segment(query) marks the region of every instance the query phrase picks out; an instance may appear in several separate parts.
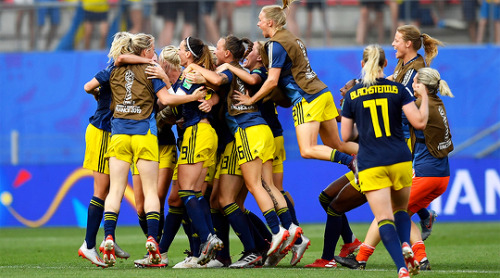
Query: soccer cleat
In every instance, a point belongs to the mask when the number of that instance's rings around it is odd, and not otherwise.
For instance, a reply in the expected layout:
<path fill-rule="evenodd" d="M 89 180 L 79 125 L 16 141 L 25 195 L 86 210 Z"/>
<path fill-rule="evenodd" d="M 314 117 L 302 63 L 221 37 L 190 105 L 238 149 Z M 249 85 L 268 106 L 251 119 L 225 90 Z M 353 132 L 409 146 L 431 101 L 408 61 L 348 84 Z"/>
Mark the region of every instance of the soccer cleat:
<path fill-rule="evenodd" d="M 351 243 L 343 244 L 341 250 L 338 256 L 340 257 L 344 257 L 344 258 L 351 254 L 352 254 L 359 250 L 360 247 L 362 243 L 357 238 Z"/>
<path fill-rule="evenodd" d="M 83 258 L 88 260 L 93 264 L 99 267 L 106 268 L 107 266 L 101 258 L 97 252 L 95 247 L 88 249 L 85 239 L 82 245 L 79 249 L 78 251 L 78 255 Z"/>
<path fill-rule="evenodd" d="M 213 259 L 208 262 L 208 263 L 201 267 L 212 268 L 222 268 L 227 267 L 231 264 L 230 260 L 226 262 L 222 262 L 222 261 L 216 258 Z"/>
<path fill-rule="evenodd" d="M 267 256 L 269 256 L 279 250 L 280 247 L 283 243 L 289 236 L 289 232 L 286 230 L 281 226 L 280 227 L 278 233 L 272 235 L 272 239 L 271 244 L 268 251 L 267 252 Z"/>
<path fill-rule="evenodd" d="M 135 267 L 140 268 L 144 268 L 148 267 L 155 268 L 160 268 L 168 266 L 168 261 L 167 252 L 161 254 L 161 260 L 159 264 L 152 264 L 149 258 L 149 251 L 147 256 L 146 254 L 143 258 L 134 261 L 134 263 Z"/>
<path fill-rule="evenodd" d="M 431 266 L 428 259 L 426 258 L 425 258 L 421 260 L 419 264 L 419 270 L 424 271 L 426 271 L 431 270 Z"/>
<path fill-rule="evenodd" d="M 104 262 L 108 265 L 108 267 L 114 266 L 116 262 L 116 258 L 115 254 L 114 243 L 113 237 L 110 235 L 109 234 L 106 238 L 103 251 L 103 258 Z"/>
<path fill-rule="evenodd" d="M 122 249 L 116 242 L 114 242 L 114 246 L 115 252 L 116 257 L 123 259 L 128 259 L 130 256 L 130 254 Z M 100 252 L 103 253 L 105 242 L 105 240 L 103 240 L 99 248 Z"/>
<path fill-rule="evenodd" d="M 217 251 L 222 249 L 223 247 L 223 242 L 215 235 L 210 234 L 205 242 L 201 244 L 200 249 L 200 255 L 198 259 L 198 264 L 203 265 L 207 264 L 211 259 L 215 258 L 216 252 Z"/>
<path fill-rule="evenodd" d="M 338 264 L 347 267 L 351 269 L 365 269 L 366 265 L 366 262 L 361 262 L 357 261 L 355 256 L 353 254 L 346 257 L 334 256 L 334 257 Z"/>
<path fill-rule="evenodd" d="M 353 172 L 354 176 L 355 182 L 357 184 L 359 184 L 359 177 L 358 172 L 359 172 L 358 168 L 357 155 L 353 155 L 352 154 L 353 158 L 349 164 L 346 166 Z"/>
<path fill-rule="evenodd" d="M 151 264 L 156 265 L 156 264 L 160 264 L 162 259 L 159 249 L 159 247 L 155 239 L 151 236 L 149 236 L 146 243 L 146 249 L 148 250 L 149 254 L 148 258 Z"/>
<path fill-rule="evenodd" d="M 400 267 L 398 274 L 398 278 L 410 278 L 410 276 L 407 269 L 406 269 L 402 267 L 401 269 Z"/>
<path fill-rule="evenodd" d="M 308 248 L 310 245 L 310 240 L 306 237 L 303 234 L 302 237 L 302 243 L 293 245 L 292 250 L 291 248 L 292 253 L 292 257 L 290 263 L 293 267 L 294 266 L 298 263 L 299 263 L 303 256 L 305 252 Z"/>
<path fill-rule="evenodd" d="M 229 268 L 253 268 L 256 264 L 262 260 L 262 256 L 256 253 L 252 252 L 244 251 L 242 256 L 239 260 L 229 265 Z"/>
<path fill-rule="evenodd" d="M 325 259 L 319 258 L 321 259 L 317 259 L 311 264 L 305 265 L 305 267 L 310 268 L 337 268 L 337 264 L 335 260 L 335 259 L 330 260 L 330 261 Z"/>
<path fill-rule="evenodd" d="M 272 267 L 277 266 L 280 262 L 286 255 L 279 252 L 274 252 L 273 254 L 269 255 L 265 261 L 264 266 L 265 267 Z"/>
<path fill-rule="evenodd" d="M 408 271 L 410 274 L 415 275 L 419 273 L 419 262 L 414 259 L 414 255 L 412 250 L 408 243 L 404 242 L 402 245 L 402 250 L 406 265 L 407 265 Z"/>
<path fill-rule="evenodd" d="M 178 269 L 195 268 L 199 268 L 204 267 L 197 263 L 198 259 L 197 257 L 189 256 L 184 259 L 184 261 L 180 262 L 173 266 L 173 268 Z"/>
<path fill-rule="evenodd" d="M 433 224 L 436 220 L 437 216 L 438 216 L 436 212 L 432 210 L 428 210 L 429 212 L 429 217 L 420 221 L 421 229 L 422 230 L 421 232 L 422 240 L 426 240 L 430 235 L 432 231 L 433 225 Z"/>
<path fill-rule="evenodd" d="M 301 237 L 302 233 L 303 233 L 302 228 L 292 223 L 289 228 L 288 230 L 289 234 L 289 237 L 283 242 L 281 247 L 279 251 L 283 254 L 287 254 L 289 250 L 293 247 L 296 240 Z"/>

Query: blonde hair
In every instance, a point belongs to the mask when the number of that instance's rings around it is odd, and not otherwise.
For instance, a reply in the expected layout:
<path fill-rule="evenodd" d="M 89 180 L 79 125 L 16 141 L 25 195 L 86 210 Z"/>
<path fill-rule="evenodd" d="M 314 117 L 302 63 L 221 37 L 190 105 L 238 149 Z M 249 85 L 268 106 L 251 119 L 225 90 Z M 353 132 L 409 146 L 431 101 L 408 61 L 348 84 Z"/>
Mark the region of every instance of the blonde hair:
<path fill-rule="evenodd" d="M 128 32 L 117 32 L 113 37 L 113 41 L 110 48 L 108 55 L 109 61 L 107 62 L 110 62 L 117 59 L 119 55 L 123 54 L 127 54 L 131 53 L 131 51 L 129 47 L 130 43 L 131 40 L 134 35 Z"/>
<path fill-rule="evenodd" d="M 385 65 L 386 58 L 385 57 L 385 52 L 379 45 L 373 44 L 364 48 L 363 55 L 363 59 L 364 65 L 362 69 L 362 83 L 366 86 L 370 86 L 375 84 L 376 80 L 379 76 Z"/>
<path fill-rule="evenodd" d="M 285 9 L 289 7 L 293 2 L 298 1 L 296 0 L 282 0 L 282 5 L 281 7 L 277 5 L 269 5 L 265 6 L 260 10 L 265 13 L 265 18 L 269 19 L 273 21 L 277 30 L 279 30 L 283 28 L 286 24 L 286 16 Z"/>
<path fill-rule="evenodd" d="M 265 47 L 266 42 L 264 41 L 257 41 L 258 45 L 258 52 L 261 57 L 262 64 L 267 68 L 268 68 L 269 64 L 269 58 L 267 53 Z"/>
<path fill-rule="evenodd" d="M 149 34 L 139 33 L 134 35 L 130 43 L 130 48 L 133 54 L 140 56 L 143 50 L 151 48 L 154 44 L 154 37 Z"/>
<path fill-rule="evenodd" d="M 417 27 L 413 25 L 404 25 L 397 28 L 397 32 L 401 33 L 403 41 L 412 41 L 412 46 L 415 51 L 418 51 L 423 45 L 425 54 L 424 58 L 427 66 L 429 66 L 438 53 L 438 46 L 444 46 L 444 43 L 432 37 L 425 33 L 421 33 Z"/>
<path fill-rule="evenodd" d="M 178 49 L 177 47 L 172 45 L 168 45 L 163 48 L 159 56 L 159 61 L 167 63 L 167 67 L 173 68 L 179 70 L 181 70 L 181 64 L 180 66 L 181 61 L 180 57 L 178 53 Z"/>
<path fill-rule="evenodd" d="M 441 78 L 439 73 L 436 69 L 425 67 L 418 70 L 417 81 L 422 84 L 426 86 L 430 94 L 435 94 L 439 93 L 444 96 L 454 97 L 446 81 Z"/>

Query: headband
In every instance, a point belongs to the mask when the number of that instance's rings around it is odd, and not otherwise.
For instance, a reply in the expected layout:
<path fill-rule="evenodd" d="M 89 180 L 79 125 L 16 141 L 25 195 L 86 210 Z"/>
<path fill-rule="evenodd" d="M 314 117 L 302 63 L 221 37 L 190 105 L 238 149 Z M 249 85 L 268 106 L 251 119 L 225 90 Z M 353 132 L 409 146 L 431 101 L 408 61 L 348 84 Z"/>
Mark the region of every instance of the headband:
<path fill-rule="evenodd" d="M 190 36 L 186 38 L 186 44 L 190 52 L 197 58 L 198 58 L 200 57 L 196 54 L 194 52 L 191 48 L 189 44 L 189 42 Z"/>

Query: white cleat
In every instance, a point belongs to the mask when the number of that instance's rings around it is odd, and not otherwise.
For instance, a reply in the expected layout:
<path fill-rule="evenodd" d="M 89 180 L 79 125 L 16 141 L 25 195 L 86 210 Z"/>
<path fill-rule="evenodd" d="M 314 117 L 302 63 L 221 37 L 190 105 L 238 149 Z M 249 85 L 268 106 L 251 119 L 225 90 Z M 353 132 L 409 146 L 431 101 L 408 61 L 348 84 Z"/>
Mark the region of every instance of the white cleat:
<path fill-rule="evenodd" d="M 280 247 L 289 236 L 289 232 L 286 230 L 281 226 L 280 227 L 279 231 L 277 234 L 273 234 L 272 237 L 272 239 L 270 247 L 267 253 L 268 256 L 278 251 Z"/>
<path fill-rule="evenodd" d="M 173 268 L 179 269 L 194 268 L 200 268 L 204 267 L 202 266 L 197 263 L 198 259 L 199 258 L 191 256 L 186 258 L 185 259 L 185 260 L 174 265 Z"/>
<path fill-rule="evenodd" d="M 135 267 L 140 268 L 162 268 L 168 266 L 168 261 L 167 252 L 161 254 L 161 259 L 160 263 L 156 264 L 151 263 L 150 259 L 149 258 L 149 254 L 144 256 L 143 258 L 134 261 L 134 263 Z"/>
<path fill-rule="evenodd" d="M 303 256 L 305 252 L 308 248 L 310 244 L 310 240 L 306 237 L 303 234 L 302 237 L 302 243 L 293 245 L 292 250 L 291 248 L 292 253 L 292 257 L 290 263 L 293 267 L 294 266 L 298 263 L 299 263 Z"/>
<path fill-rule="evenodd" d="M 130 254 L 122 249 L 116 242 L 114 242 L 114 246 L 115 252 L 116 257 L 123 259 L 128 259 L 130 256 Z M 103 253 L 105 242 L 105 240 L 103 240 L 99 248 L 100 252 Z"/>
<path fill-rule="evenodd" d="M 296 240 L 301 237 L 302 233 L 303 233 L 302 228 L 292 223 L 289 228 L 288 230 L 289 234 L 289 236 L 283 243 L 280 249 L 280 253 L 285 254 L 287 254 L 289 250 L 293 247 Z"/>
<path fill-rule="evenodd" d="M 85 239 L 82 245 L 79 249 L 78 252 L 79 256 L 90 261 L 93 264 L 99 267 L 106 268 L 107 266 L 101 258 L 97 252 L 95 247 L 88 249 Z"/>

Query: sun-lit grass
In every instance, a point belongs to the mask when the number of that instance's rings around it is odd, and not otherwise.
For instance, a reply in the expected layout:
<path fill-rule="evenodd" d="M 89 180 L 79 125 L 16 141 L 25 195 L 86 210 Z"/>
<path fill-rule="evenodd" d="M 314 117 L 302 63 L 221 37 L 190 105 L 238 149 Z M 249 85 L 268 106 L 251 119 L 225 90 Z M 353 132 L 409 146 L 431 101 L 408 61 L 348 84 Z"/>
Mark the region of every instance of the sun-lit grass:
<path fill-rule="evenodd" d="M 379 245 L 370 260 L 365 271 L 351 270 L 341 267 L 334 269 L 310 269 L 302 267 L 321 257 L 323 242 L 324 224 L 302 225 L 306 234 L 310 238 L 312 243 L 301 262 L 295 267 L 290 267 L 289 262 L 290 258 L 286 257 L 276 268 L 246 269 L 172 269 L 171 266 L 184 259 L 183 251 L 188 248 L 187 238 L 181 233 L 176 238 L 169 252 L 170 265 L 164 269 L 135 269 L 132 261 L 145 255 L 145 239 L 138 227 L 117 227 L 117 240 L 122 248 L 131 253 L 132 258 L 126 261 L 119 261 L 115 268 L 101 269 L 78 257 L 77 251 L 84 239 L 85 230 L 78 228 L 46 228 L 30 229 L 26 228 L 0 229 L 0 277 L 94 277 L 132 277 L 158 275 L 172 277 L 292 277 L 397 277 L 395 267 L 383 245 Z M 418 277 L 500 277 L 500 222 L 481 223 L 437 223 L 432 235 L 426 242 L 426 249 L 433 269 L 429 272 L 421 273 Z M 231 253 L 234 261 L 239 258 L 242 247 L 234 233 L 231 237 Z M 364 223 L 351 226 L 354 232 L 359 238 L 363 239 L 369 224 Z M 102 237 L 102 230 L 98 236 Z"/>

